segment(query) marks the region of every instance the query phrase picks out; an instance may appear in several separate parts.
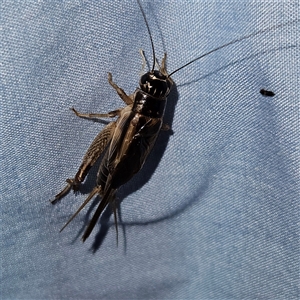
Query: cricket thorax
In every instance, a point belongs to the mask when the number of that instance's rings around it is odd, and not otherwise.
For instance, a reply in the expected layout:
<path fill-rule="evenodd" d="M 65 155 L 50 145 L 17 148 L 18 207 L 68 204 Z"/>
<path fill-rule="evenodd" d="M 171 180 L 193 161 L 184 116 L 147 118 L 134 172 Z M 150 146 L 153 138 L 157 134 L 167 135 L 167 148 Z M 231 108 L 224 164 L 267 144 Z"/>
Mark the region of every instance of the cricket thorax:
<path fill-rule="evenodd" d="M 166 97 L 162 98 L 153 97 L 142 90 L 141 89 L 137 89 L 135 93 L 135 98 L 133 106 L 132 111 L 136 113 L 139 113 L 148 117 L 155 118 L 162 118 L 165 110 L 166 102 L 167 101 Z"/>

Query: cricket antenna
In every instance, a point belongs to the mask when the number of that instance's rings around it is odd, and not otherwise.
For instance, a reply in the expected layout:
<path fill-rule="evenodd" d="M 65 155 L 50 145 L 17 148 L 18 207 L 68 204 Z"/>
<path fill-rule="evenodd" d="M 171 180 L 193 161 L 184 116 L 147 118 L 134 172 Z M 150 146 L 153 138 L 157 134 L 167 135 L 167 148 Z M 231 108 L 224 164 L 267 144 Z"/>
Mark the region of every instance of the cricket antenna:
<path fill-rule="evenodd" d="M 140 2 L 140 0 L 137 0 L 137 2 L 139 6 L 141 11 L 147 28 L 149 35 L 151 43 L 153 59 L 153 63 L 151 73 L 153 73 L 155 67 L 155 63 L 156 59 L 155 54 L 154 45 L 152 37 L 150 30 L 149 25 L 147 21 L 145 13 Z"/>
<path fill-rule="evenodd" d="M 216 51 L 226 47 L 233 44 L 249 38 L 263 33 L 266 32 L 286 26 L 296 22 L 299 22 L 299 19 L 296 19 L 279 25 L 275 25 L 271 27 L 258 31 L 255 32 L 237 39 L 233 40 L 230 42 L 216 48 L 192 60 L 186 64 L 177 69 L 169 74 L 168 77 L 169 77 L 178 71 L 186 67 L 196 61 Z"/>

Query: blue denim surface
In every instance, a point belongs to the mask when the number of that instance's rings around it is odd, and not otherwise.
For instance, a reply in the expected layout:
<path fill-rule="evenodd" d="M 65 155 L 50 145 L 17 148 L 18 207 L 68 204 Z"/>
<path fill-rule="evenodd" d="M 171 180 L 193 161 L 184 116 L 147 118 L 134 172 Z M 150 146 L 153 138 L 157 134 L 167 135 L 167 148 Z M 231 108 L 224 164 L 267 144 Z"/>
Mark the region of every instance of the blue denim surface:
<path fill-rule="evenodd" d="M 80 236 L 92 212 L 88 207 L 59 235 L 59 230 L 87 196 L 94 184 L 95 168 L 78 195 L 71 193 L 54 207 L 48 202 L 64 185 L 65 179 L 74 175 L 88 146 L 104 124 L 76 118 L 68 108 L 73 107 L 84 112 L 108 112 L 124 105 L 107 81 L 107 72 L 112 72 L 114 81 L 129 94 L 137 88 L 141 65 L 138 49 L 144 49 L 151 65 L 152 58 L 148 33 L 138 6 L 135 1 L 50 1 L 4 1 L 1 10 L 2 35 L 1 100 L 1 192 L 2 229 L 1 250 L 1 299 L 294 299 L 298 298 L 299 240 L 297 223 L 299 216 L 299 53 L 299 21 L 227 47 L 208 56 L 172 76 L 177 85 L 170 96 L 166 119 L 172 126 L 173 134 L 163 132 L 142 171 L 119 192 L 122 223 L 118 248 L 112 219 L 106 214 L 87 241 L 82 245 Z M 299 3 L 295 1 L 252 2 L 242 1 L 155 1 L 143 3 L 155 43 L 157 59 L 161 60 L 164 52 L 168 52 L 168 68 L 170 72 L 203 53 L 244 35 L 297 19 L 299 15 Z M 271 89 L 276 95 L 272 98 L 264 97 L 258 92 L 262 88 Z"/>

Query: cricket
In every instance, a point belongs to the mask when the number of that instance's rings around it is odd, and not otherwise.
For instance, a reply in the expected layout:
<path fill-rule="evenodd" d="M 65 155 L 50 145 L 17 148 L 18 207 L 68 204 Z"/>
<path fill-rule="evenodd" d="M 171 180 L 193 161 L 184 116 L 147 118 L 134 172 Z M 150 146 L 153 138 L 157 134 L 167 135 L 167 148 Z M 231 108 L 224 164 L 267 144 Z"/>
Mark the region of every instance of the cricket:
<path fill-rule="evenodd" d="M 168 74 L 166 66 L 167 53 L 165 53 L 160 64 L 156 60 L 154 44 L 149 25 L 141 3 L 137 0 L 142 15 L 148 32 L 152 50 L 152 68 L 140 77 L 139 86 L 133 93 L 129 95 L 113 81 L 112 74 L 108 72 L 108 82 L 125 104 L 123 108 L 105 113 L 82 113 L 73 108 L 71 109 L 77 117 L 88 119 L 103 118 L 116 118 L 107 125 L 95 138 L 89 147 L 75 176 L 66 180 L 67 184 L 51 201 L 52 205 L 57 203 L 71 191 L 79 191 L 82 184 L 91 168 L 103 154 L 96 179 L 95 186 L 86 199 L 62 228 L 61 232 L 95 196 L 99 197 L 98 205 L 82 236 L 83 243 L 89 237 L 102 213 L 109 204 L 114 216 L 117 242 L 118 240 L 118 229 L 116 193 L 118 189 L 132 178 L 143 166 L 156 141 L 159 134 L 162 130 L 170 130 L 169 126 L 163 121 L 168 96 L 174 83 L 171 76 L 191 64 L 212 53 L 230 45 L 255 36 L 290 24 L 295 21 L 275 26 L 243 36 L 216 48 L 197 57 Z M 267 96 L 274 96 L 272 92 L 261 90 L 261 94 Z M 145 55 L 140 51 L 144 65 L 146 65 Z"/>

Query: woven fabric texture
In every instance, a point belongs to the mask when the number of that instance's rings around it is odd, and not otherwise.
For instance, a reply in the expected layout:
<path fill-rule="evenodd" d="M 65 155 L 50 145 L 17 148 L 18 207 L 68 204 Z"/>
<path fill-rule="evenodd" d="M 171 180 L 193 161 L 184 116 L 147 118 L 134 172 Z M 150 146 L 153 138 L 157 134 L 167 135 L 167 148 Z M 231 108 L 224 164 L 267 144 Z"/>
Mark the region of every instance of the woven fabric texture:
<path fill-rule="evenodd" d="M 172 126 L 172 132 L 162 132 L 142 171 L 119 190 L 120 211 L 119 244 L 117 248 L 115 230 L 111 213 L 107 210 L 84 245 L 80 239 L 99 199 L 84 209 L 61 234 L 60 229 L 85 199 L 95 184 L 97 167 L 93 168 L 78 195 L 71 193 L 53 207 L 48 201 L 64 187 L 66 179 L 74 176 L 89 145 L 105 124 L 77 118 L 68 108 L 74 107 L 81 112 L 108 112 L 124 105 L 107 81 L 107 72 L 111 72 L 115 82 L 130 95 L 138 85 L 142 62 L 138 50 L 143 49 L 150 65 L 152 61 L 152 51 L 146 26 L 137 3 L 133 1 L 3 1 L 1 8 L 1 175 L 1 299 L 297 299 L 299 295 L 299 239 L 297 223 L 299 219 L 299 17 L 299 1 L 141 1 L 153 36 L 157 58 L 160 62 L 165 51 L 168 55 L 167 66 L 171 72 L 198 56 L 233 40 L 259 31 L 263 32 L 218 50 L 171 76 L 176 84 L 169 98 L 164 121 Z M 259 92 L 262 88 L 273 91 L 275 97 L 264 97 Z"/>

